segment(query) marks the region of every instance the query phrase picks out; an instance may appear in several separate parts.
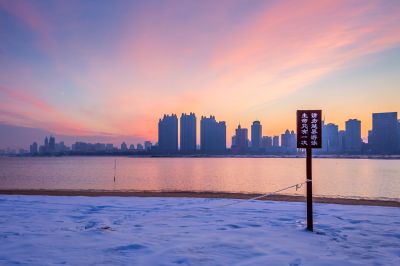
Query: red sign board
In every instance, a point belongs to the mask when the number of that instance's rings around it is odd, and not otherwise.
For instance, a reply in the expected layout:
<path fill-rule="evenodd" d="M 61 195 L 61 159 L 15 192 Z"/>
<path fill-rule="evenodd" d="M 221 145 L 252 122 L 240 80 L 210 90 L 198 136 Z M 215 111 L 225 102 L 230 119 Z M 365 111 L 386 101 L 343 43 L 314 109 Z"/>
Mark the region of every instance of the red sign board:
<path fill-rule="evenodd" d="M 322 114 L 321 110 L 297 110 L 297 148 L 321 148 L 322 144 Z"/>

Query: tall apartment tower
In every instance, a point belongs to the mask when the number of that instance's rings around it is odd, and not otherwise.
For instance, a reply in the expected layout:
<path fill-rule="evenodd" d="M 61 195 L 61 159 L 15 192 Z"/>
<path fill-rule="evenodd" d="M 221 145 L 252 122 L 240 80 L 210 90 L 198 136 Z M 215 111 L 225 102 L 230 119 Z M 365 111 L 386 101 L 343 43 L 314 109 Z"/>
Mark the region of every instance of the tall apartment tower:
<path fill-rule="evenodd" d="M 180 150 L 185 153 L 192 153 L 196 152 L 196 117 L 194 113 L 190 113 L 189 115 L 183 113 L 180 118 Z"/>
<path fill-rule="evenodd" d="M 246 153 L 248 149 L 249 144 L 248 141 L 248 129 L 246 128 L 242 128 L 240 124 L 239 124 L 237 129 L 235 131 L 235 142 L 233 146 L 232 144 L 232 151 L 235 153 Z"/>
<path fill-rule="evenodd" d="M 203 153 L 209 154 L 224 153 L 226 150 L 226 125 L 224 121 L 217 122 L 214 116 L 206 117 L 202 115 L 200 125 L 200 148 Z"/>
<path fill-rule="evenodd" d="M 177 153 L 178 149 L 178 120 L 176 114 L 171 114 L 173 115 L 164 115 L 162 119 L 159 120 L 158 127 L 158 141 L 159 151 L 165 153 Z"/>
<path fill-rule="evenodd" d="M 399 142 L 397 112 L 389 112 L 385 113 L 372 113 L 372 130 L 370 136 L 371 146 L 373 153 L 384 154 L 391 154 L 396 152 L 399 148 Z"/>
<path fill-rule="evenodd" d="M 279 143 L 279 136 L 273 136 L 273 145 L 272 143 L 273 147 L 279 147 L 280 146 Z"/>
<path fill-rule="evenodd" d="M 323 136 L 322 134 L 323 141 L 323 145 L 326 145 L 326 147 L 325 151 L 328 152 L 337 152 L 340 150 L 339 147 L 339 132 L 338 125 L 331 123 L 330 123 L 325 126 L 325 131 Z"/>
<path fill-rule="evenodd" d="M 361 151 L 362 142 L 361 135 L 361 121 L 356 119 L 351 119 L 345 122 L 345 150 L 346 152 L 355 153 L 360 153 Z"/>
<path fill-rule="evenodd" d="M 261 121 L 254 121 L 251 127 L 251 145 L 253 150 L 258 150 L 261 148 L 262 132 L 262 126 L 260 122 Z"/>

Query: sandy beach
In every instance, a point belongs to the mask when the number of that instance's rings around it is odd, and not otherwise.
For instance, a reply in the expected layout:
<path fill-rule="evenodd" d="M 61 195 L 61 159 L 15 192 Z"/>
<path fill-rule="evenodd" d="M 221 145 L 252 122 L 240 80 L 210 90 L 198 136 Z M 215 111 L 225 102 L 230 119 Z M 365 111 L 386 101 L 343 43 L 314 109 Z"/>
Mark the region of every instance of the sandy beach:
<path fill-rule="evenodd" d="M 58 196 L 69 196 L 108 197 L 160 197 L 205 198 L 245 199 L 249 199 L 262 195 L 260 194 L 234 193 L 216 192 L 177 191 L 121 191 L 99 190 L 21 190 L 16 190 L 0 190 L 0 194 L 7 195 L 35 195 Z M 315 203 L 327 203 L 331 204 L 354 205 L 378 206 L 393 207 L 400 207 L 400 201 L 392 200 L 359 199 L 322 197 L 314 197 L 313 199 Z M 272 195 L 259 199 L 262 200 L 295 202 L 305 202 L 305 196 L 284 195 L 280 194 L 278 195 Z"/>

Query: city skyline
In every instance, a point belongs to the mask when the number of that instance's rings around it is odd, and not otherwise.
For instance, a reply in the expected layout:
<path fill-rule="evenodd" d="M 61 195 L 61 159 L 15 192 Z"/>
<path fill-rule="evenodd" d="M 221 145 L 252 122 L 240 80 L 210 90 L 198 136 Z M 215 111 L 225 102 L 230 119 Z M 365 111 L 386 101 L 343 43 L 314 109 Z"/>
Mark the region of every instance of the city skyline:
<path fill-rule="evenodd" d="M 120 142 L 130 135 L 134 142 L 158 139 L 156 122 L 162 113 L 194 112 L 198 114 L 215 114 L 227 124 L 227 136 L 233 135 L 238 122 L 249 127 L 253 120 L 265 121 L 266 135 L 278 135 L 286 130 L 295 128 L 294 112 L 298 109 L 323 109 L 326 121 L 335 121 L 343 130 L 345 121 L 350 117 L 363 121 L 360 130 L 365 141 L 372 126 L 371 113 L 397 110 L 400 99 L 400 64 L 400 7 L 396 1 L 377 2 L 373 1 L 302 1 L 294 4 L 289 1 L 266 1 L 196 2 L 166 1 L 126 2 L 30 1 L 0 1 L 0 33 L 3 40 L 0 45 L 0 123 L 37 128 L 61 135 L 93 138 L 95 142 L 95 136 L 110 136 Z"/>
<path fill-rule="evenodd" d="M 179 154 L 183 155 L 202 154 L 298 154 L 301 149 L 296 141 L 297 131 L 287 129 L 281 135 L 263 135 L 262 124 L 259 120 L 253 121 L 250 131 L 239 123 L 231 140 L 231 144 L 227 145 L 226 121 L 217 121 L 215 116 L 201 116 L 199 123 L 199 143 L 197 139 L 197 121 L 196 114 L 192 112 L 190 114 L 182 113 L 179 120 L 177 114 L 164 114 L 158 123 L 158 141 L 154 143 L 148 140 L 141 143 L 130 144 L 123 141 L 120 146 L 110 143 L 76 141 L 69 147 L 62 141 L 56 144 L 54 135 L 45 138 L 43 145 L 36 141 L 29 145 L 29 151 L 21 148 L 18 152 L 9 148 L 0 150 L 0 155 L 27 154 L 38 155 L 64 154 L 95 153 L 130 153 L 138 151 L 144 151 L 154 155 L 168 155 Z M 383 113 L 372 113 L 373 126 L 368 134 L 368 141 L 363 140 L 361 134 L 362 121 L 355 119 L 348 119 L 345 124 L 345 129 L 341 131 L 337 124 L 331 123 L 322 120 L 322 136 L 320 149 L 316 149 L 316 154 L 400 154 L 400 119 L 398 119 L 397 112 L 385 112 Z"/>

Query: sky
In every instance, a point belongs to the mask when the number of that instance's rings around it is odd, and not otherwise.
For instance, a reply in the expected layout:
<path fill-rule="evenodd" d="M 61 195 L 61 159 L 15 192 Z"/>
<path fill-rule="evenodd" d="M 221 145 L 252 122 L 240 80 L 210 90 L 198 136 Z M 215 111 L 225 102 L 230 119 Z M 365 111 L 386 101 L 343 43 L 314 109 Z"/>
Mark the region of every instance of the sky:
<path fill-rule="evenodd" d="M 252 121 L 261 120 L 264 135 L 277 135 L 288 129 L 295 129 L 296 109 L 322 109 L 326 122 L 337 123 L 342 130 L 347 119 L 354 118 L 362 120 L 362 137 L 366 137 L 372 123 L 371 112 L 400 111 L 400 1 L 337 0 L 299 1 L 250 0 L 236 1 L 151 1 L 98 1 L 0 0 L 0 123 L 42 129 L 59 135 L 91 138 L 96 142 L 96 136 L 111 136 L 116 143 L 128 138 L 133 142 L 146 140 L 157 141 L 157 123 L 162 114 L 195 112 L 199 121 L 202 115 L 215 115 L 217 120 L 226 121 L 228 146 L 237 124 L 250 128 Z"/>

